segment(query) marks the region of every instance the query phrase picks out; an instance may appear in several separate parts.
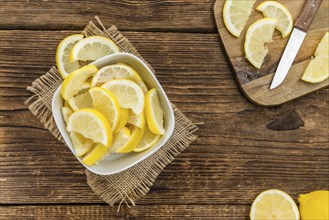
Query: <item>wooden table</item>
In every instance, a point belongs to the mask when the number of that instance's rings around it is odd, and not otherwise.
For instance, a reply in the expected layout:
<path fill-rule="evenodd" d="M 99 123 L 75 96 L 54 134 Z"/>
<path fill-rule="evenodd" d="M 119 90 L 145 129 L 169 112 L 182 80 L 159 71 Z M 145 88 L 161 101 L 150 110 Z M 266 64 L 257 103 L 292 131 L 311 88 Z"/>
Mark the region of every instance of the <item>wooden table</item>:
<path fill-rule="evenodd" d="M 0 58 L 0 165 L 0 219 L 64 219 L 68 218 L 85 219 L 100 218 L 149 219 L 194 217 L 220 219 L 247 219 L 252 200 L 261 191 L 272 188 L 282 189 L 296 199 L 298 194 L 320 189 L 328 189 L 329 177 L 329 89 L 324 89 L 277 108 L 265 108 L 254 105 L 245 98 L 237 86 L 226 58 L 215 25 L 213 13 L 214 0 L 128 1 L 71 1 L 67 0 L 55 1 L 1 1 Z M 80 31 L 95 15 L 99 15 L 105 25 L 116 24 L 155 69 L 158 77 L 169 97 L 190 119 L 199 124 L 198 139 L 160 174 L 150 192 L 132 208 L 123 206 L 118 214 L 116 207 L 110 207 L 99 199 L 87 185 L 83 168 L 68 149 L 51 135 L 28 110 L 24 102 L 30 95 L 26 88 L 35 79 L 46 72 L 54 63 L 56 46 L 63 37 Z"/>

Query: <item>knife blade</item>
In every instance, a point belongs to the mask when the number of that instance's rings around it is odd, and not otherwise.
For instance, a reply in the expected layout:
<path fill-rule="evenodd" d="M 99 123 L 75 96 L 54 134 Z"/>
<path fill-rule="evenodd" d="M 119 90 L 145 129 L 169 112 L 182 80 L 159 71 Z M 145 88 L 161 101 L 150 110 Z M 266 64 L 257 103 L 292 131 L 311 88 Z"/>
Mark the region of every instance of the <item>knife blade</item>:
<path fill-rule="evenodd" d="M 286 47 L 280 61 L 271 84 L 270 89 L 273 89 L 279 86 L 283 82 L 287 75 L 304 40 L 308 30 L 311 25 L 314 18 L 323 0 L 306 0 L 303 7 L 302 11 L 299 16 L 296 22 L 293 30 Z"/>

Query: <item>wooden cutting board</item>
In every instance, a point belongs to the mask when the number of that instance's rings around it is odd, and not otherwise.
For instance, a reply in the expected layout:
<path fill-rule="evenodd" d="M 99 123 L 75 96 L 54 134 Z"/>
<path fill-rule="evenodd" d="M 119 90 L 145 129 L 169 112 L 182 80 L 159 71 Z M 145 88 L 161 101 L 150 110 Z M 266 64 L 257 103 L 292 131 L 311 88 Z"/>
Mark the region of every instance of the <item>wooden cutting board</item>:
<path fill-rule="evenodd" d="M 222 14 L 222 9 L 226 0 L 217 0 L 214 7 L 214 12 L 218 30 L 227 54 L 228 58 L 232 64 L 237 81 L 243 92 L 249 99 L 257 104 L 265 106 L 270 106 L 279 105 L 307 94 L 325 87 L 329 85 L 329 79 L 317 84 L 307 83 L 301 80 L 304 71 L 315 51 L 317 46 L 321 39 L 328 30 L 329 18 L 329 0 L 323 1 L 308 33 L 287 76 L 282 84 L 275 89 L 270 90 L 269 87 L 279 62 L 289 38 L 282 39 L 280 33 L 276 30 L 273 37 L 273 42 L 267 45 L 269 52 L 266 57 L 261 69 L 259 70 L 253 67 L 244 56 L 245 56 L 243 45 L 247 28 L 254 22 L 263 17 L 262 13 L 255 10 L 256 6 L 263 0 L 257 0 L 253 7 L 253 11 L 244 29 L 239 38 L 235 37 L 228 32 L 224 24 Z M 279 2 L 285 5 L 291 13 L 295 21 L 299 14 L 306 0 L 279 0 Z"/>

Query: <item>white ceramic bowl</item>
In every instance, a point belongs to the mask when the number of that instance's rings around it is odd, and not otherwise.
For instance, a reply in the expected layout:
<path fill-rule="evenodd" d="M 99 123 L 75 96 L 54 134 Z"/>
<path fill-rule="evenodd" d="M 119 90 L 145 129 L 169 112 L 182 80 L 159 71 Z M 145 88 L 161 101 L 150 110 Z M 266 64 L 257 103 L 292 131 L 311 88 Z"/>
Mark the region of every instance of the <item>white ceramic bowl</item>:
<path fill-rule="evenodd" d="M 116 54 L 109 55 L 93 62 L 94 65 L 99 69 L 105 66 L 121 62 L 128 64 L 136 70 L 140 75 L 149 89 L 156 88 L 160 101 L 161 106 L 164 112 L 165 124 L 166 133 L 161 138 L 154 146 L 145 151 L 138 153 L 133 152 L 124 154 L 111 154 L 107 156 L 101 161 L 97 165 L 89 166 L 84 165 L 79 157 L 76 158 L 88 169 L 92 172 L 102 175 L 108 175 L 120 172 L 127 169 L 148 157 L 155 152 L 165 144 L 173 133 L 175 122 L 173 111 L 170 103 L 162 87 L 152 72 L 142 60 L 132 54 L 126 53 L 118 53 Z M 61 87 L 60 85 L 54 94 L 52 101 L 52 110 L 56 124 L 67 145 L 74 154 L 74 149 L 70 140 L 61 111 L 64 102 L 60 92 Z"/>

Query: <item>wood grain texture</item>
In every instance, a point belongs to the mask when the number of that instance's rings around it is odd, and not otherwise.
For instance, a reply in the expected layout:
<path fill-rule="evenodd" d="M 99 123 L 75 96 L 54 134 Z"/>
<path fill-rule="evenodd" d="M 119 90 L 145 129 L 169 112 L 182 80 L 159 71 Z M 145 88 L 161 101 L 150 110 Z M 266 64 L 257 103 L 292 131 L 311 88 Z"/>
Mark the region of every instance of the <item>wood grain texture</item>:
<path fill-rule="evenodd" d="M 129 209 L 125 207 L 122 208 L 119 213 L 116 213 L 116 209 L 103 205 L 70 205 L 66 206 L 52 205 L 47 206 L 14 206 L 0 207 L 0 219 L 4 219 L 8 220 L 13 219 L 58 219 L 60 218 L 69 219 L 127 219 L 131 220 L 138 219 L 165 219 L 163 220 L 172 219 L 182 219 L 186 218 L 201 219 L 232 219 L 238 220 L 247 219 L 249 206 L 229 205 L 169 205 L 141 205 Z"/>
<path fill-rule="evenodd" d="M 252 101 L 260 105 L 269 106 L 279 105 L 325 87 L 329 86 L 329 79 L 317 84 L 312 84 L 301 81 L 301 78 L 307 65 L 314 53 L 318 43 L 328 30 L 329 17 L 328 13 L 329 7 L 329 1 L 323 1 L 310 29 L 285 80 L 278 88 L 271 90 L 269 88 L 274 74 L 288 40 L 288 38 L 282 39 L 279 32 L 275 31 L 273 38 L 273 42 L 267 45 L 269 51 L 260 70 L 252 66 L 245 57 L 243 45 L 247 28 L 254 22 L 262 17 L 262 14 L 254 9 L 245 27 L 239 38 L 236 38 L 229 33 L 225 27 L 222 17 L 222 9 L 224 2 L 223 0 L 217 0 L 214 9 L 218 30 L 229 59 L 233 67 L 238 82 L 245 95 Z M 291 13 L 295 21 L 297 17 L 300 13 L 306 0 L 280 0 L 288 9 Z M 259 0 L 255 3 L 254 8 L 262 1 Z"/>
<path fill-rule="evenodd" d="M 91 1 L 81 0 L 75 0 L 73 5 L 71 0 L 51 1 L 47 1 L 31 0 L 27 1 L 23 0 L 16 1 L 12 0 L 0 0 L 0 12 L 1 16 L 0 25 L 1 29 L 21 29 L 66 30 L 82 30 L 86 24 L 96 16 L 100 17 L 107 27 L 111 24 L 115 24 L 122 30 L 174 31 L 183 32 L 215 32 L 216 30 L 212 11 L 214 0 L 147 0 L 113 0 L 109 1 L 105 0 L 95 0 Z"/>
<path fill-rule="evenodd" d="M 149 194 L 139 202 L 136 213 L 140 216 L 144 206 L 150 207 L 147 211 L 156 214 L 166 212 L 173 209 L 185 215 L 196 212 L 201 215 L 203 209 L 196 209 L 205 205 L 205 211 L 215 215 L 221 206 L 232 204 L 248 207 L 258 193 L 269 188 L 279 188 L 286 191 L 296 199 L 299 193 L 328 188 L 329 174 L 328 128 L 329 106 L 329 89 L 323 89 L 299 99 L 286 107 L 278 108 L 263 108 L 254 106 L 241 95 L 230 70 L 216 34 L 182 33 L 157 33 L 123 32 L 155 69 L 158 77 L 169 97 L 192 121 L 200 123 L 199 138 L 160 174 Z M 27 109 L 23 102 L 29 95 L 25 88 L 36 78 L 46 72 L 54 62 L 55 48 L 61 38 L 74 32 L 66 31 L 32 31 L 2 30 L 0 34 L 1 39 L 0 84 L 1 91 L 0 100 L 0 200 L 2 204 L 62 204 L 73 203 L 98 204 L 102 201 L 91 191 L 86 182 L 83 168 L 66 147 L 54 139 Z M 281 129 L 296 118 L 289 115 L 294 110 L 305 124 L 297 129 L 285 130 Z M 269 130 L 266 125 L 282 117 L 285 119 L 277 122 L 278 131 Z M 233 216 L 234 212 L 231 205 L 227 209 L 228 216 Z M 242 216 L 247 216 L 248 208 L 242 210 Z M 70 209 L 65 207 L 58 212 L 63 213 Z M 43 206 L 40 210 L 48 210 Z M 32 210 L 39 209 L 33 206 Z"/>

